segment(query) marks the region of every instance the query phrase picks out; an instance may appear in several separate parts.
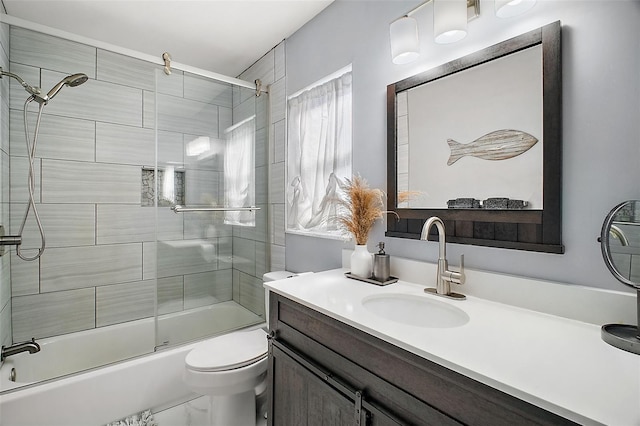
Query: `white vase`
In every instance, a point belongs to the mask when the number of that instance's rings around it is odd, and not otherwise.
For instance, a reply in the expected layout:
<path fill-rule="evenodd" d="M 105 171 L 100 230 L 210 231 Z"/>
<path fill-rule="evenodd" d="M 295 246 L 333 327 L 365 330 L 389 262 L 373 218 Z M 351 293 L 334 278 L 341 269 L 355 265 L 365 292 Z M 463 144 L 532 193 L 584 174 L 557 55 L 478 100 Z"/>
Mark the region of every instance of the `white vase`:
<path fill-rule="evenodd" d="M 372 254 L 368 252 L 366 244 L 362 245 L 356 245 L 354 250 L 351 255 L 350 262 L 351 270 L 351 274 L 359 277 L 366 278 L 370 278 L 372 274 L 373 260 Z"/>

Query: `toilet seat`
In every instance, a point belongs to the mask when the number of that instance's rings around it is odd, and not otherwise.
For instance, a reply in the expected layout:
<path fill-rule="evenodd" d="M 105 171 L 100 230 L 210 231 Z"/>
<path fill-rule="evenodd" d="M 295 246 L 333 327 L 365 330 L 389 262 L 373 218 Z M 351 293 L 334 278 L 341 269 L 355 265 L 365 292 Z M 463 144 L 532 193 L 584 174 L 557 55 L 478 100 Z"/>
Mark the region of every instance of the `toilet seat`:
<path fill-rule="evenodd" d="M 200 344 L 189 353 L 185 360 L 187 368 L 195 371 L 210 372 L 223 371 L 237 369 L 254 363 L 267 356 L 268 346 L 265 330 L 258 329 L 247 332 L 233 332 L 210 340 Z"/>

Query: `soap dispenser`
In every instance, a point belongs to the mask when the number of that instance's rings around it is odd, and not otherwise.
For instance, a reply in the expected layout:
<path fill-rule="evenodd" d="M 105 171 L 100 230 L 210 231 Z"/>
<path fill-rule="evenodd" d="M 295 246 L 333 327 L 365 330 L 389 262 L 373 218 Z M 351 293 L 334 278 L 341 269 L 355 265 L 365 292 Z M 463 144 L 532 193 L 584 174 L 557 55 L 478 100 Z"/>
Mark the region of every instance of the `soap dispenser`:
<path fill-rule="evenodd" d="M 376 281 L 383 282 L 389 280 L 390 276 L 390 256 L 384 252 L 384 247 L 385 245 L 383 241 L 378 243 L 379 252 L 374 255 L 373 270 L 373 277 Z"/>

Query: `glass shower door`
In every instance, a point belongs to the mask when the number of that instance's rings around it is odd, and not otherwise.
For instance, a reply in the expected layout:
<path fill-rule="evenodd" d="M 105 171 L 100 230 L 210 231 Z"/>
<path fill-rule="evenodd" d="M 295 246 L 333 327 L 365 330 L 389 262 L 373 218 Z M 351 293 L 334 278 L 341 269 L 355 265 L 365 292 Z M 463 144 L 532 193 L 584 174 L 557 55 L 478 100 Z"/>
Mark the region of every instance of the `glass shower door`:
<path fill-rule="evenodd" d="M 259 243 L 266 247 L 266 199 L 258 212 L 249 210 L 226 211 L 216 209 L 256 207 L 256 174 L 266 175 L 266 158 L 259 159 L 264 165 L 256 163 L 256 153 L 265 152 L 268 138 L 259 136 L 258 130 L 266 135 L 266 110 L 262 111 L 262 123 L 258 122 L 259 108 L 267 99 L 258 102 L 254 91 L 192 74 L 175 71 L 169 76 L 159 69 L 156 73 L 156 92 L 148 95 L 154 96 L 155 108 L 148 118 L 154 120 L 156 132 L 156 164 L 148 172 L 148 199 L 155 207 L 157 218 L 156 241 L 144 248 L 156 252 L 155 265 L 146 265 L 157 280 L 156 346 L 162 347 L 172 346 L 264 322 L 264 295 L 258 273 L 263 272 L 255 265 L 267 263 L 266 250 L 262 256 L 256 256 L 256 247 Z M 245 296 L 247 279 L 251 282 L 249 296 Z"/>

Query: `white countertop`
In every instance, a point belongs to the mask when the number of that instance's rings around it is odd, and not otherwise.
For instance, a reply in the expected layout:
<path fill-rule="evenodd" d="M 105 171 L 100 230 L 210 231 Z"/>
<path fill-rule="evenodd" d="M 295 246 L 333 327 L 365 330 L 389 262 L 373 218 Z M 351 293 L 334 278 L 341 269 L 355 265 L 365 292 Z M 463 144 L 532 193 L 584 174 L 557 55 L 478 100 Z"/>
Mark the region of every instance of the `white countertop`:
<path fill-rule="evenodd" d="M 404 281 L 382 287 L 346 278 L 343 269 L 329 271 L 266 283 L 265 287 L 277 293 L 429 360 L 533 404 L 582 424 L 603 424 L 617 426 L 640 426 L 640 356 L 623 351 L 607 344 L 600 338 L 600 326 L 469 296 L 463 301 L 454 301 L 423 293 L 424 286 Z M 361 302 L 365 297 L 388 293 L 413 295 L 437 300 L 462 309 L 471 318 L 466 324 L 453 328 L 428 328 L 402 324 L 377 316 L 363 307 Z M 464 294 L 464 286 L 455 289 Z"/>

